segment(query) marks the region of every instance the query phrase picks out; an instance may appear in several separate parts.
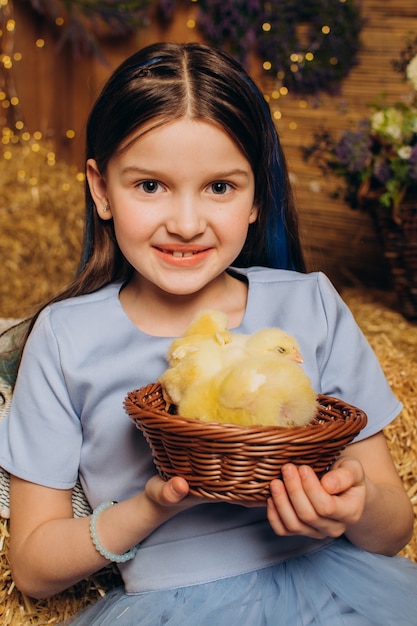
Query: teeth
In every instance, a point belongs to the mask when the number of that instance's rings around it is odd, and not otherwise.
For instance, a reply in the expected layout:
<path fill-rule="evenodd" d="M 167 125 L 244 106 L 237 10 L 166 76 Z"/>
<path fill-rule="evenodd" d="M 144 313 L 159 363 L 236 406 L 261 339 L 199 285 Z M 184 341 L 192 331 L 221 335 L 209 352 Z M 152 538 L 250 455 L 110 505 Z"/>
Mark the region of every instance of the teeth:
<path fill-rule="evenodd" d="M 190 251 L 191 252 L 186 252 L 184 253 L 180 251 L 173 251 L 172 254 L 175 257 L 181 258 L 184 257 L 191 257 L 194 253 Z"/>

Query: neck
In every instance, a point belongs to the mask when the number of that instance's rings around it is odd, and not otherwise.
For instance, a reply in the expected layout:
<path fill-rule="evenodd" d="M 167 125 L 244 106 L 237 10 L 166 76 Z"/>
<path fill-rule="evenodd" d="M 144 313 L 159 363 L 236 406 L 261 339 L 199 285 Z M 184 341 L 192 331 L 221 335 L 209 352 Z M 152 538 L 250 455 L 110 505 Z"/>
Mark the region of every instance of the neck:
<path fill-rule="evenodd" d="M 213 285 L 208 286 L 200 292 L 182 295 L 166 293 L 150 285 L 143 284 L 143 281 L 135 277 L 125 286 L 120 295 L 121 303 L 126 313 L 133 323 L 142 331 L 151 335 L 173 337 L 182 335 L 195 316 L 201 311 L 207 309 L 215 309 L 223 311 L 228 315 L 230 328 L 239 326 L 245 313 L 248 289 L 246 283 L 225 272 Z"/>

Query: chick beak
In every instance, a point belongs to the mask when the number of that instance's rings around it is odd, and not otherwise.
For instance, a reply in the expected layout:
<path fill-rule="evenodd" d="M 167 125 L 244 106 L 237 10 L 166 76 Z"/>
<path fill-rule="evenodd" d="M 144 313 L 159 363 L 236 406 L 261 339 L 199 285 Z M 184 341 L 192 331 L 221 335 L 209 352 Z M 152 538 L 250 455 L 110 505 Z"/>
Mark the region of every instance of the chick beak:
<path fill-rule="evenodd" d="M 298 363 L 303 363 L 304 361 L 300 353 L 296 350 L 294 352 L 288 355 L 288 358 Z"/>

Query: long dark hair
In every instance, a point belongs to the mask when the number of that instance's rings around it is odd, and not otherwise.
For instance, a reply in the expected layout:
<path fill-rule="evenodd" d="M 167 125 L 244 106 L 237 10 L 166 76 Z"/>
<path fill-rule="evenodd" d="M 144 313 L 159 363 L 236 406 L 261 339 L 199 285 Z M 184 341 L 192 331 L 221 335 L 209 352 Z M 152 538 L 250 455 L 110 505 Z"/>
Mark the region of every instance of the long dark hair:
<path fill-rule="evenodd" d="M 211 121 L 221 126 L 239 147 L 251 165 L 255 179 L 255 203 L 258 208 L 258 220 L 250 226 L 246 242 L 234 265 L 242 267 L 257 265 L 304 271 L 305 267 L 298 235 L 298 225 L 284 157 L 275 126 L 265 99 L 253 81 L 238 63 L 225 53 L 197 43 L 157 43 L 140 50 L 122 63 L 107 81 L 90 114 L 87 126 L 86 157 L 95 159 L 101 173 L 105 173 L 108 162 L 118 151 L 123 140 L 145 123 L 155 119 L 162 123 L 186 116 Z M 116 241 L 112 220 L 100 220 L 86 182 L 86 219 L 82 259 L 75 280 L 54 301 L 94 291 L 111 281 L 130 278 L 132 269 L 124 258 Z"/>

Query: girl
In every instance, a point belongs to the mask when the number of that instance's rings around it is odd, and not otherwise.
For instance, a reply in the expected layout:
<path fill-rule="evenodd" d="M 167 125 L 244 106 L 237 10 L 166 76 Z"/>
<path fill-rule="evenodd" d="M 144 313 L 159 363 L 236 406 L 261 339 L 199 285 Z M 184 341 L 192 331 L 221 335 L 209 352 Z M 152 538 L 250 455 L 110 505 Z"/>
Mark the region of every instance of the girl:
<path fill-rule="evenodd" d="M 323 274 L 305 274 L 286 168 L 276 131 L 262 95 L 241 67 L 225 54 L 197 44 L 160 44 L 147 47 L 124 62 L 107 82 L 90 115 L 87 132 L 87 212 L 84 253 L 78 276 L 68 289 L 40 312 L 26 342 L 9 417 L 1 426 L 0 464 L 11 473 L 11 562 L 17 587 L 37 599 L 57 593 L 113 561 L 118 563 L 125 583 L 74 619 L 74 625 L 245 625 L 413 625 L 417 611 L 417 566 L 395 555 L 409 539 L 412 531 L 412 509 L 390 457 L 382 430 L 402 409 L 393 396 L 376 359 L 343 302 Z M 309 467 L 284 466 L 282 480 L 274 480 L 265 507 L 207 501 L 188 495 L 188 484 L 179 476 L 164 483 L 155 473 L 149 446 L 122 409 L 126 392 L 156 380 L 166 367 L 164 356 L 172 339 L 182 333 L 198 311 L 214 307 L 228 313 L 231 328 L 247 334 L 265 326 L 280 326 L 297 338 L 315 390 L 360 406 L 368 415 L 368 425 L 320 481 Z M 89 517 L 73 519 L 71 492 L 78 475 L 94 513 Z"/>

